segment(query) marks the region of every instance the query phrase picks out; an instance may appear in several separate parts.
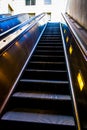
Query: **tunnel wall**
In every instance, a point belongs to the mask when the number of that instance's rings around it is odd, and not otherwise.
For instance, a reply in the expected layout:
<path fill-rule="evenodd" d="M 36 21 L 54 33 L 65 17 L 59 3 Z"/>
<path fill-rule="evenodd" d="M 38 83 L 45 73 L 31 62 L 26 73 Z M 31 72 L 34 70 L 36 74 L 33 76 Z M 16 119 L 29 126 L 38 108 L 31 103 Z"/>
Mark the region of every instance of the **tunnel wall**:
<path fill-rule="evenodd" d="M 72 17 L 81 25 L 86 29 L 87 29 L 87 0 L 67 0 L 66 12 Z"/>

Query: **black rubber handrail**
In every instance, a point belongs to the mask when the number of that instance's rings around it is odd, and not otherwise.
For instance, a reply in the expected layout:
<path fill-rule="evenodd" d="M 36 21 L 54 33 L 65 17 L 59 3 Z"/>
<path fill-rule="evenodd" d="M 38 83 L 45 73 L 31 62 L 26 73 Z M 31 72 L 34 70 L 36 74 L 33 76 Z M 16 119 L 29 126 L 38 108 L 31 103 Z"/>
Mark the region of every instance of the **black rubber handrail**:
<path fill-rule="evenodd" d="M 73 109 L 75 114 L 75 118 L 77 127 L 78 130 L 81 130 L 81 127 L 79 117 L 77 106 L 74 92 L 73 87 L 72 79 L 71 76 L 70 67 L 67 55 L 67 51 L 65 46 L 65 42 L 63 34 L 62 26 L 60 23 L 60 27 L 62 38 L 63 44 L 65 55 L 67 67 L 68 74 L 69 76 L 69 80 L 71 91 L 72 98 L 73 102 Z"/>
<path fill-rule="evenodd" d="M 4 19 L 5 18 L 13 16 L 12 15 L 8 13 L 6 14 L 0 14 L 0 20 Z"/>
<path fill-rule="evenodd" d="M 42 13 L 32 18 L 21 24 L 20 23 L 19 30 L 24 26 L 28 24 L 29 24 L 29 28 L 28 26 L 27 29 L 26 29 L 20 34 L 18 35 L 20 36 L 18 36 L 10 42 L 8 40 L 8 44 L 6 45 L 1 49 L 0 50 L 0 55 L 5 51 L 16 42 L 14 41 L 16 40 L 22 36 L 23 34 L 24 36 L 24 32 L 25 33 L 31 29 L 39 20 L 45 16 L 45 13 Z M 2 39 L 2 42 L 4 39 L 6 38 Z"/>
<path fill-rule="evenodd" d="M 84 29 L 85 36 L 82 33 L 80 33 L 81 32 L 82 27 L 80 29 L 75 27 L 74 23 L 76 24 L 76 22 L 73 20 L 74 22 L 73 23 L 70 21 L 71 20 L 71 17 L 70 18 L 68 14 L 62 14 L 62 15 L 66 23 L 67 23 L 68 26 L 69 26 L 70 30 L 75 39 L 75 40 L 79 48 L 80 48 L 80 50 L 85 59 L 87 61 L 87 38 L 86 37 L 87 37 L 86 35 L 87 35 L 87 33 L 86 30 Z M 77 24 L 80 27 L 80 25 Z M 81 36 L 81 34 L 84 36 Z M 80 36 L 79 33 L 80 33 Z M 73 24 L 73 26 L 72 25 Z M 72 23 L 72 24 L 71 24 Z M 75 29 L 76 28 L 76 29 Z M 86 37 L 85 37 L 86 36 Z"/>
<path fill-rule="evenodd" d="M 21 16 L 26 14 L 27 13 L 24 13 L 20 14 L 8 16 L 2 19 L 0 19 L 0 23 L 1 22 L 12 19 L 18 16 Z"/>
<path fill-rule="evenodd" d="M 12 27 L 5 31 L 0 34 L 0 37 L 4 36 L 4 35 L 13 30 L 16 29 L 21 26 L 25 24 L 26 23 L 30 23 L 35 20 L 42 16 L 43 14 L 44 13 L 40 14 L 37 16 L 35 16 L 29 19 L 27 19 L 23 21 Z M 11 20 L 17 17 L 21 17 L 19 16 L 23 15 L 21 16 L 25 15 L 29 15 L 27 14 L 21 14 L 13 16 L 12 16 L 4 19 L 0 21 L 0 23 L 4 22 L 5 21 Z"/>

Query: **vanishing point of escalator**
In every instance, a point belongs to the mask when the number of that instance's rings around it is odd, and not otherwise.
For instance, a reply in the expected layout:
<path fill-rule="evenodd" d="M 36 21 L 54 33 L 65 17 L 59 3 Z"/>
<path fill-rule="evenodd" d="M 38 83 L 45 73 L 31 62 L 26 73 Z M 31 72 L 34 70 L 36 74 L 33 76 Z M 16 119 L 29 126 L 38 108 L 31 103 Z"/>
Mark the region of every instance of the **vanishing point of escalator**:
<path fill-rule="evenodd" d="M 76 129 L 73 110 L 72 99 L 70 93 L 70 88 L 67 69 L 64 52 L 59 23 L 48 23 L 44 32 L 40 39 L 40 40 L 28 63 L 16 87 L 12 95 L 11 96 L 4 113 L 1 118 L 2 129 L 3 128 L 20 128 L 24 129 L 35 128 L 52 128 L 62 130 L 74 130 Z"/>

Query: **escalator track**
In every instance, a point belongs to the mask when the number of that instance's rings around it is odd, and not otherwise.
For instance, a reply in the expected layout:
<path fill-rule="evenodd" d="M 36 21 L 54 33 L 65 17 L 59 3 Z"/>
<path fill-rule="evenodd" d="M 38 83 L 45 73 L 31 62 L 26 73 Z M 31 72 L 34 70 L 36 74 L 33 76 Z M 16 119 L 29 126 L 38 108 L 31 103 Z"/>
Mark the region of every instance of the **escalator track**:
<path fill-rule="evenodd" d="M 60 24 L 58 23 L 47 23 L 46 29 L 44 31 L 32 55 L 27 65 L 26 66 L 24 71 L 20 78 L 20 79 L 11 96 L 1 117 L 0 126 L 2 128 L 16 128 L 29 129 L 29 127 L 34 128 L 48 128 L 61 129 L 66 130 L 64 129 L 71 130 L 75 130 L 76 128 L 74 115 L 73 108 L 72 99 L 70 91 L 70 87 L 67 68 L 64 51 L 61 34 L 60 28 Z"/>

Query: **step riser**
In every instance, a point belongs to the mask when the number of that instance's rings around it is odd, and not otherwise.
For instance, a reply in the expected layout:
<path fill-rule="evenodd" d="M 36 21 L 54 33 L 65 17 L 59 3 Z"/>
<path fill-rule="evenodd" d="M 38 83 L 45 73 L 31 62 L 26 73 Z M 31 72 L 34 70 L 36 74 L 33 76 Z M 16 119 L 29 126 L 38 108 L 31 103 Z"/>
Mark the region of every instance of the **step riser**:
<path fill-rule="evenodd" d="M 58 62 L 60 63 L 56 63 L 52 62 L 54 63 L 50 62 L 49 63 L 47 62 L 43 63 L 45 62 L 30 62 L 27 66 L 27 68 L 34 69 L 40 69 L 44 70 L 42 69 L 47 70 L 66 70 L 66 65 L 64 63 Z"/>
<path fill-rule="evenodd" d="M 62 114 L 67 115 L 65 114 L 72 115 L 73 114 L 72 111 L 71 101 L 66 100 L 68 101 L 66 101 L 62 100 L 64 101 L 58 100 L 52 100 L 54 101 L 50 100 L 41 99 L 27 98 L 19 98 L 13 97 L 11 100 L 10 105 L 8 106 L 12 106 L 8 109 L 12 109 L 17 107 L 20 108 L 24 108 L 25 107 L 26 108 L 33 109 L 48 110 L 48 112 L 50 108 L 51 112 L 52 110 L 54 115 L 54 113 L 57 114 Z M 65 109 L 66 107 L 66 111 Z"/>
<path fill-rule="evenodd" d="M 58 57 L 48 57 L 50 56 L 45 57 L 44 55 L 41 56 L 37 55 L 39 56 L 35 56 L 33 55 L 31 60 L 29 61 L 39 61 L 48 62 L 48 58 L 49 60 L 49 62 L 64 62 L 65 60 L 66 59 L 62 56 Z"/>
<path fill-rule="evenodd" d="M 44 83 L 38 82 L 40 83 L 36 82 L 19 82 L 18 87 L 16 87 L 16 91 L 24 90 L 22 91 L 26 90 L 24 91 L 34 91 L 39 92 L 37 91 L 41 92 L 41 91 L 46 93 L 47 92 L 57 94 L 64 94 L 65 95 L 70 94 L 69 89 L 69 84 L 68 83 L 64 84 L 60 83 L 61 84 L 52 83 L 54 84 L 50 83 L 46 83 L 42 82 Z"/>
<path fill-rule="evenodd" d="M 32 71 L 25 71 L 22 78 L 25 79 L 33 79 L 46 80 L 57 80 L 64 81 L 68 80 L 67 75 L 67 73 L 65 72 L 60 72 L 54 73 L 56 72 L 49 72 L 51 73 L 47 72 L 43 71 L 44 72 L 40 72 L 34 71 L 36 72 Z"/>
<path fill-rule="evenodd" d="M 57 130 L 55 129 L 62 130 L 76 130 L 76 129 L 74 126 L 70 127 L 72 126 L 61 125 L 57 125 L 53 124 L 55 125 L 51 124 L 53 125 L 49 124 L 45 124 L 41 123 L 43 124 L 39 123 L 35 123 L 31 122 L 30 123 L 28 122 L 29 123 L 25 122 L 20 123 L 22 122 L 12 121 L 1 121 L 0 129 L 3 129 L 1 130 L 6 129 L 10 129 L 8 130 L 14 129 L 18 129 L 29 130 L 30 128 L 35 129 L 41 128 L 39 129 L 43 128 L 44 129 L 53 129 Z"/>
<path fill-rule="evenodd" d="M 64 56 L 64 52 L 62 51 L 50 51 L 48 50 L 44 51 L 40 50 L 37 50 L 33 53 L 36 55 L 47 55 L 60 56 Z"/>
<path fill-rule="evenodd" d="M 50 51 L 48 50 L 52 51 L 50 50 L 54 51 L 52 50 L 57 51 L 59 50 L 59 51 L 63 49 L 62 47 L 54 47 L 56 48 L 52 47 L 48 46 L 50 47 L 37 47 L 37 50 L 45 50 L 43 51 L 47 50 Z"/>

